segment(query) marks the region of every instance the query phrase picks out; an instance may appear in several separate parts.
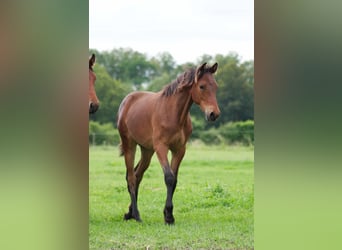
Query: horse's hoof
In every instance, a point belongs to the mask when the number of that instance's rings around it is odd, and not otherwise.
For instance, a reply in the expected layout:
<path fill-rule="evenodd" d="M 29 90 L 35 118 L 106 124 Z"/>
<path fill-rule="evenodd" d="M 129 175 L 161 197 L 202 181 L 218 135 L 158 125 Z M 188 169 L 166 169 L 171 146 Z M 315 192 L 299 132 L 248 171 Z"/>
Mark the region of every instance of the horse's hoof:
<path fill-rule="evenodd" d="M 125 214 L 124 215 L 124 220 L 127 220 L 132 219 L 132 215 L 133 214 L 127 213 Z"/>
<path fill-rule="evenodd" d="M 175 221 L 175 220 L 173 216 L 171 217 L 166 217 L 164 218 L 165 222 L 165 224 L 170 225 L 174 225 Z"/>
<path fill-rule="evenodd" d="M 163 212 L 164 214 L 164 218 L 165 224 L 172 225 L 173 225 L 175 221 L 174 217 L 172 213 L 172 209 L 173 209 L 172 207 L 168 209 L 166 208 L 165 207 Z"/>
<path fill-rule="evenodd" d="M 134 219 L 138 222 L 142 222 L 141 218 L 139 217 L 141 216 L 134 216 L 130 213 L 126 213 L 125 215 L 124 213 L 124 220 L 127 220 Z"/>

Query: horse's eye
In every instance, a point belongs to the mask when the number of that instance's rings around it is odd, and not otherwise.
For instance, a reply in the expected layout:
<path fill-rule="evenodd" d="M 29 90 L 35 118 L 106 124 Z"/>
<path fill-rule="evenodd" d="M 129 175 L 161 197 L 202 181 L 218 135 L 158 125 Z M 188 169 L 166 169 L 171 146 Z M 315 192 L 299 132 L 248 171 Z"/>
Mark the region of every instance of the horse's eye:
<path fill-rule="evenodd" d="M 204 85 L 201 85 L 199 86 L 202 91 L 204 89 Z"/>

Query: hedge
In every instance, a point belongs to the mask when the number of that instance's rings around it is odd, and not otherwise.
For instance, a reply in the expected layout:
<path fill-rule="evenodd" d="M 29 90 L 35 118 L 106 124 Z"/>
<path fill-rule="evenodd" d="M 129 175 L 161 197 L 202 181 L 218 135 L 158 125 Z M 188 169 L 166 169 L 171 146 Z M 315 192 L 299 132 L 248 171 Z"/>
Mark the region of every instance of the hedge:
<path fill-rule="evenodd" d="M 208 130 L 204 130 L 204 123 L 195 120 L 193 123 L 193 132 L 190 138 L 192 140 L 200 139 L 202 141 L 206 144 L 211 145 L 215 145 L 224 144 L 229 145 L 236 144 L 240 144 L 248 146 L 250 145 L 254 145 L 254 121 L 252 120 L 243 121 L 235 122 L 229 122 L 224 124 L 217 128 L 211 128 Z M 120 137 L 117 129 L 111 123 L 99 124 L 98 122 L 90 121 L 89 124 L 89 144 L 96 145 L 118 145 L 120 142 Z"/>

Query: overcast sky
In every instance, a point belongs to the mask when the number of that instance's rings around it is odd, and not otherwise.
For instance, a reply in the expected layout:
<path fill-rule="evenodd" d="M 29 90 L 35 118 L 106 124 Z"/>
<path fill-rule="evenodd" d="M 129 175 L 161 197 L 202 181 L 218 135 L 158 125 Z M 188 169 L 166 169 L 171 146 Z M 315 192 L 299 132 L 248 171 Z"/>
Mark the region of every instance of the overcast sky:
<path fill-rule="evenodd" d="M 89 0 L 89 47 L 100 51 L 123 47 L 132 49 L 146 54 L 150 57 L 155 56 L 161 52 L 169 52 L 178 64 L 189 62 L 195 62 L 201 55 L 206 54 L 212 55 L 219 54 L 227 55 L 230 51 L 237 53 L 242 61 L 254 59 L 254 0 L 174 0 L 170 1 L 154 0 Z"/>

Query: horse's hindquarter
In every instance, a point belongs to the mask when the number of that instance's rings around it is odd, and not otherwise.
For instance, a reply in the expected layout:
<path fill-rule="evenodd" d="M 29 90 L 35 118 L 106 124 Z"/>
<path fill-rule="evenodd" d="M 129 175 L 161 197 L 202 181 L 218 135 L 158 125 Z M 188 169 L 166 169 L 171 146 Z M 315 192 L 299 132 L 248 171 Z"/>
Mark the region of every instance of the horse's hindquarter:
<path fill-rule="evenodd" d="M 151 116 L 153 112 L 154 102 L 154 97 L 155 93 L 149 92 L 133 92 L 126 97 L 123 101 L 120 108 L 119 112 L 118 121 L 118 127 L 120 134 L 128 138 L 132 139 L 138 144 L 143 146 L 147 148 L 152 148 L 152 140 L 151 136 L 152 132 L 151 121 Z"/>

